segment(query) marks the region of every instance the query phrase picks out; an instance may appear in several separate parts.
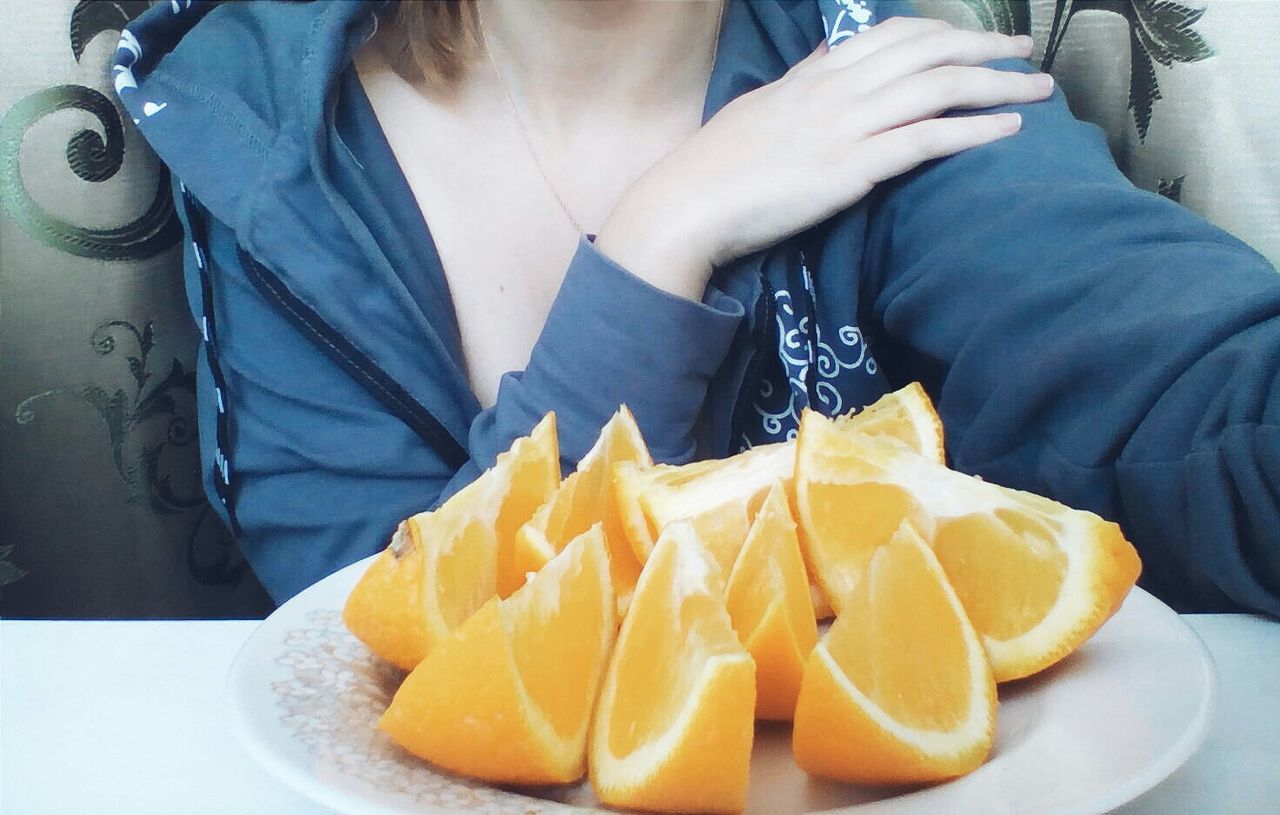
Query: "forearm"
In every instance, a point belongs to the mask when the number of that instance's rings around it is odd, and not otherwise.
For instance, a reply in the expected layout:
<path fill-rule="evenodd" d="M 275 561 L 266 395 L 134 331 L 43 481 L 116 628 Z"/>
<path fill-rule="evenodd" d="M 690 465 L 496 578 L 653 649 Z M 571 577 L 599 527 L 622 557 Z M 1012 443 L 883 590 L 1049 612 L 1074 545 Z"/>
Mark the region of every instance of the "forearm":
<path fill-rule="evenodd" d="M 711 377 L 724 358 L 743 314 L 741 304 L 711 289 L 702 303 L 662 290 L 630 273 L 584 240 L 574 258 L 525 370 L 504 376 L 495 405 L 480 413 L 472 424 L 468 445 L 475 467 L 464 467 L 445 490 L 443 498 L 465 485 L 549 411 L 556 411 L 562 462 L 568 470 L 594 443 L 600 428 L 623 403 L 632 410 L 656 461 L 687 461 L 694 455 L 694 427 Z"/>

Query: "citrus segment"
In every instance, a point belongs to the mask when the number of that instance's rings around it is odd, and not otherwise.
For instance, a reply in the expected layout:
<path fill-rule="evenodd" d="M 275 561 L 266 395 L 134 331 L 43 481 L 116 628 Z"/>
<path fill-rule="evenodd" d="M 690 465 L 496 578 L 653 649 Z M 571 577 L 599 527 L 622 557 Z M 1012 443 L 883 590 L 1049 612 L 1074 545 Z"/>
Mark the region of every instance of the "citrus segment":
<path fill-rule="evenodd" d="M 784 490 L 778 483 L 770 491 L 752 526 L 730 575 L 726 591 L 726 605 L 735 630 L 756 664 L 756 718 L 769 720 L 790 720 L 793 715 L 805 662 L 817 639 L 817 629 L 810 597 L 810 588 Z"/>
<path fill-rule="evenodd" d="M 1116 525 L 1090 513 L 1072 510 L 1034 494 L 983 484 L 1002 498 L 1006 505 L 939 520 L 932 547 L 981 635 L 998 682 L 1025 677 L 1051 666 L 1079 647 L 1117 611 L 1141 573 L 1140 557 Z"/>
<path fill-rule="evenodd" d="M 774 482 L 790 482 L 794 466 L 795 448 L 789 442 L 759 446 L 726 459 L 700 461 L 680 466 L 660 465 L 646 468 L 624 465 L 615 471 L 614 485 L 625 533 L 640 563 L 646 560 L 657 536 L 667 524 L 681 520 L 694 519 L 703 532 L 711 535 L 708 541 L 726 573 L 743 541 L 751 519 Z"/>
<path fill-rule="evenodd" d="M 1114 524 L 1039 496 L 999 486 L 948 469 L 887 438 L 845 432 L 838 457 L 830 455 L 833 423 L 815 414 L 805 414 L 801 424 L 795 491 L 801 540 L 813 572 L 840 613 L 846 595 L 872 554 L 901 520 L 910 520 L 930 543 L 981 636 L 998 682 L 1023 677 L 1048 667 L 1079 646 L 1116 611 L 1141 571 L 1137 553 Z"/>
<path fill-rule="evenodd" d="M 870 558 L 843 611 L 809 658 L 798 700 L 793 731 L 793 753 L 800 767 L 815 775 L 859 783 L 892 784 L 935 781 L 963 774 L 982 764 L 994 739 L 995 682 L 978 637 L 930 548 L 906 522 Z"/>
<path fill-rule="evenodd" d="M 499 456 L 494 468 L 488 472 L 502 474 L 505 486 L 494 524 L 494 532 L 498 542 L 497 590 L 500 597 L 507 597 L 525 582 L 525 572 L 520 570 L 515 554 L 517 532 L 552 495 L 560 485 L 561 476 L 555 414 L 549 412 L 527 437 L 516 440 L 507 452 Z"/>
<path fill-rule="evenodd" d="M 884 395 L 871 405 L 856 413 L 834 419 L 836 428 L 844 432 L 857 432 L 863 434 L 888 436 L 900 440 L 919 454 L 940 464 L 945 464 L 944 434 L 942 423 L 928 395 L 917 381 L 898 390 Z"/>
<path fill-rule="evenodd" d="M 525 585 L 504 601 L 494 597 L 427 655 L 402 684 L 378 726 L 406 750 L 449 771 L 495 783 L 540 784 L 569 783 L 584 775 L 588 725 L 614 638 L 614 606 L 604 537 L 598 525 L 574 540 Z"/>
<path fill-rule="evenodd" d="M 640 571 L 640 565 L 630 548 L 613 492 L 612 477 L 614 467 L 621 462 L 631 462 L 639 466 L 652 466 L 652 460 L 633 416 L 623 405 L 602 429 L 593 447 L 581 460 L 576 471 L 568 476 L 552 496 L 517 533 L 515 552 L 516 569 L 521 575 L 536 571 L 575 537 L 596 523 L 602 523 L 610 555 L 610 568 L 620 615 L 625 612 Z"/>
<path fill-rule="evenodd" d="M 407 522 L 401 522 L 388 546 L 378 555 L 352 591 L 344 607 L 343 618 L 345 625 L 376 654 L 404 670 L 412 670 L 425 652 L 428 635 L 423 610 L 423 577 L 425 553 L 411 535 Z"/>
<path fill-rule="evenodd" d="M 548 414 L 529 436 L 517 440 L 490 468 L 435 510 L 414 515 L 401 524 L 387 550 L 375 560 L 349 595 L 344 611 L 344 622 L 352 633 L 383 658 L 409 671 L 440 641 L 475 612 L 497 591 L 500 566 L 509 577 L 515 567 L 510 541 L 500 535 L 542 494 L 550 495 L 558 475 L 558 458 L 554 414 Z"/>
<path fill-rule="evenodd" d="M 623 622 L 601 693 L 590 743 L 590 776 L 598 798 L 610 806 L 669 812 L 738 812 L 744 807 L 752 742 L 755 687 L 754 664 L 735 635 L 725 608 L 718 566 L 697 539 L 696 531 L 688 524 L 671 524 L 659 538 L 640 577 L 630 611 Z"/>

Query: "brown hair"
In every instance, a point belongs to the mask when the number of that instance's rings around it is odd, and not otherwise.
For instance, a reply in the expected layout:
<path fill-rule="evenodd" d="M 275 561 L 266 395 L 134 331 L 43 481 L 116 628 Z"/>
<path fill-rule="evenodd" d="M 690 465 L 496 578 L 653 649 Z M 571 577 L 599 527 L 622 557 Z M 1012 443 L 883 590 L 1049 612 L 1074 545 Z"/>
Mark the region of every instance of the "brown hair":
<path fill-rule="evenodd" d="M 383 50 L 392 67 L 407 80 L 413 83 L 424 82 L 438 86 L 448 86 L 460 78 L 466 62 L 480 41 L 474 0 L 398 0 L 389 10 L 385 22 Z"/>

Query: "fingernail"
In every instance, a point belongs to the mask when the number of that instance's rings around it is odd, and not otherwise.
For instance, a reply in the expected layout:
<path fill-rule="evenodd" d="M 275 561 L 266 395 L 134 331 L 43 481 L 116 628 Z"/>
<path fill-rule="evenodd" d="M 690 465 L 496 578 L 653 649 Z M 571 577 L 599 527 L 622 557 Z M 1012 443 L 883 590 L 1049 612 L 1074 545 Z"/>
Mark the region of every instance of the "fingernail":
<path fill-rule="evenodd" d="M 999 125 L 1004 132 L 1013 133 L 1020 129 L 1022 122 L 1021 114 L 1017 113 L 1004 113 L 998 115 L 999 119 Z"/>
<path fill-rule="evenodd" d="M 1051 92 L 1054 86 L 1055 81 L 1052 75 L 1047 73 L 1039 73 L 1031 76 L 1037 88 L 1045 92 Z"/>
<path fill-rule="evenodd" d="M 1030 35 L 1016 35 L 1012 39 L 1019 47 L 1025 50 L 1030 50 L 1033 46 L 1033 39 Z"/>

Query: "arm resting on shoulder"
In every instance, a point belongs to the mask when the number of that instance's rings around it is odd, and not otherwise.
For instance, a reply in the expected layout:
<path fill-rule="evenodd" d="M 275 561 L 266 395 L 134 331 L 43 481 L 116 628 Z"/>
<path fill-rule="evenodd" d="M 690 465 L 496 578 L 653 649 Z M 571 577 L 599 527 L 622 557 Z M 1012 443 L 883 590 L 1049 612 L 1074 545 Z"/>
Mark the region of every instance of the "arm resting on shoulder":
<path fill-rule="evenodd" d="M 1280 616 L 1280 276 L 1257 252 L 1174 203 L 1133 187 L 1116 168 L 1097 128 L 1074 120 L 1060 93 L 1044 103 L 1018 107 L 1025 121 L 1020 135 L 931 164 L 882 186 L 871 204 L 863 298 L 878 336 L 877 355 L 890 375 L 924 379 L 939 400 L 954 466 L 1014 487 L 1036 491 L 1119 522 L 1144 559 L 1143 584 L 1182 610 L 1253 610 Z"/>

